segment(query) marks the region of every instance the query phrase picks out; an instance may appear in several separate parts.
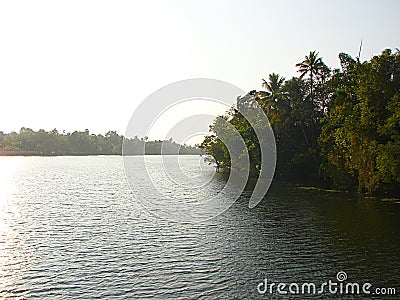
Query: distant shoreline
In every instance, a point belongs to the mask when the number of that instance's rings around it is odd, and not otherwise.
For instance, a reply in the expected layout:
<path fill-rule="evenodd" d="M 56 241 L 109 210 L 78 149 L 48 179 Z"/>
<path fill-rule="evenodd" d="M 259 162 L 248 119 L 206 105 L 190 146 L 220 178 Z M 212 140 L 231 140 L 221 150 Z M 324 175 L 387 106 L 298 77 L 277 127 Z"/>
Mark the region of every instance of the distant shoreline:
<path fill-rule="evenodd" d="M 60 133 L 56 128 L 49 132 L 44 130 L 35 131 L 29 128 L 23 127 L 17 132 L 4 133 L 0 130 L 0 156 L 78 156 L 101 155 L 120 155 L 124 154 L 135 155 L 142 155 L 143 153 L 147 155 L 193 154 L 197 155 L 202 153 L 197 144 L 193 146 L 184 144 L 182 145 L 176 142 L 171 138 L 167 140 L 149 140 L 147 136 L 142 138 L 136 136 L 132 138 L 127 138 L 119 134 L 115 131 L 108 131 L 105 135 L 99 134 L 91 134 L 88 129 L 83 131 L 65 132 Z"/>
<path fill-rule="evenodd" d="M 0 151 L 0 157 L 13 157 L 17 156 L 22 157 L 55 157 L 76 156 L 76 157 L 83 156 L 147 156 L 176 155 L 193 155 L 198 156 L 202 154 L 184 153 L 170 153 L 156 154 L 152 153 L 146 154 L 128 154 L 124 155 L 120 153 L 100 154 L 94 153 L 90 154 L 82 153 L 78 153 L 62 154 L 58 153 L 52 154 L 53 153 L 48 154 L 38 153 L 26 151 Z"/>

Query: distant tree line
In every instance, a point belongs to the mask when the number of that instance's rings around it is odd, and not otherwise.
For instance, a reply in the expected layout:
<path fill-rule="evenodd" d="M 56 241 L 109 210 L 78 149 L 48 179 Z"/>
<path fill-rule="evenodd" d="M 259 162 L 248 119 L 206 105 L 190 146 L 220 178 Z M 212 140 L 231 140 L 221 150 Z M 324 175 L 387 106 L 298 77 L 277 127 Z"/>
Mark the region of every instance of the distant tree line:
<path fill-rule="evenodd" d="M 263 80 L 263 90 L 250 92 L 247 96 L 238 98 L 236 106 L 246 105 L 245 98 L 251 96 L 259 103 L 268 117 L 276 138 L 277 150 L 277 159 L 276 178 L 298 182 L 309 182 L 321 184 L 327 187 L 355 188 L 368 194 L 385 193 L 400 195 L 400 51 L 387 50 L 367 61 L 361 62 L 359 58 L 354 58 L 344 53 L 339 54 L 341 69 L 332 69 L 327 66 L 315 51 L 309 53 L 297 66 L 300 75 L 287 80 L 278 74 L 273 73 L 269 75 L 268 80 Z M 211 134 L 206 137 L 201 147 L 219 165 L 229 169 L 231 162 L 228 151 L 216 133 L 224 123 L 221 118 L 231 123 L 242 136 L 249 150 L 251 173 L 256 176 L 259 172 L 260 156 L 260 147 L 254 131 L 244 117 L 233 107 L 226 115 L 218 117 L 210 128 Z"/>
<path fill-rule="evenodd" d="M 147 137 L 141 138 L 136 137 L 127 139 L 120 135 L 115 131 L 108 131 L 105 135 L 99 134 L 91 134 L 89 130 L 69 132 L 60 132 L 56 129 L 49 131 L 42 130 L 35 131 L 29 128 L 22 127 L 19 132 L 4 133 L 0 130 L 0 155 L 16 155 L 20 154 L 39 155 L 122 155 L 122 144 L 124 140 L 127 144 L 126 153 L 130 155 L 147 154 L 165 154 L 200 154 L 201 152 L 198 147 L 178 144 L 171 139 L 164 141 L 148 141 Z"/>

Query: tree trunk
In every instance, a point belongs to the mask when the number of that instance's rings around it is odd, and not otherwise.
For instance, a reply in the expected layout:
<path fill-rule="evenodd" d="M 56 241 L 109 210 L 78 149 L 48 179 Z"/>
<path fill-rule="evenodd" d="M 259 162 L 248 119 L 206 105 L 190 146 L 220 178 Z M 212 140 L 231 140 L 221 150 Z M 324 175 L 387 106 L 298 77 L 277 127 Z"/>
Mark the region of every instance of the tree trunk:
<path fill-rule="evenodd" d="M 301 122 L 301 128 L 306 142 L 309 148 L 311 148 L 310 145 L 309 141 L 306 134 L 303 124 L 303 122 Z"/>

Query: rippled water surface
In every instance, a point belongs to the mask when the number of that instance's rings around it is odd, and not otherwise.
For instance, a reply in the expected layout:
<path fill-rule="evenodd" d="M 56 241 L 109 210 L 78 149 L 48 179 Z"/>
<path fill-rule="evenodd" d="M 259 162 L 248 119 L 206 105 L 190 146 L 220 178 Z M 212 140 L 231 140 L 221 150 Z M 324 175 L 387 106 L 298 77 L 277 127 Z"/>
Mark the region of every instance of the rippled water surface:
<path fill-rule="evenodd" d="M 121 157 L 0 157 L 0 297 L 28 299 L 85 299 L 89 298 L 160 299 L 176 298 L 185 299 L 266 299 L 266 295 L 257 294 L 257 285 L 265 278 L 274 282 L 321 282 L 336 278 L 337 271 L 345 271 L 350 281 L 371 282 L 375 286 L 399 288 L 400 270 L 400 202 L 375 199 L 358 198 L 349 193 L 339 193 L 302 189 L 281 184 L 273 184 L 265 199 L 254 209 L 247 208 L 251 190 L 246 190 L 236 203 L 221 215 L 208 221 L 196 224 L 179 224 L 162 220 L 148 213 L 134 197 L 126 181 Z M 224 180 L 218 176 L 201 190 L 201 196 L 214 195 L 224 184 Z M 180 157 L 188 173 L 198 170 L 198 158 L 194 156 Z M 135 188 L 152 193 L 151 187 L 138 184 Z M 149 162 L 153 167 L 160 163 L 160 157 L 152 157 Z M 199 183 L 204 179 L 198 173 Z"/>

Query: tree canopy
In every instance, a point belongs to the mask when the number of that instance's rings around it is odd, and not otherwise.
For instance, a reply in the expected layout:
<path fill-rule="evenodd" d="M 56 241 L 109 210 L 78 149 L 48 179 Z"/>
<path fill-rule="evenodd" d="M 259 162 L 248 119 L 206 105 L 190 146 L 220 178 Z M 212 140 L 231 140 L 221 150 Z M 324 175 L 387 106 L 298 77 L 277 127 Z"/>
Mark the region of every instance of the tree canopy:
<path fill-rule="evenodd" d="M 316 51 L 311 51 L 304 60 L 295 65 L 301 75 L 287 80 L 278 74 L 272 73 L 268 76 L 268 80 L 262 79 L 263 90 L 252 90 L 247 96 L 253 97 L 262 107 L 267 116 L 274 131 L 277 147 L 277 164 L 275 177 L 298 182 L 312 182 L 331 187 L 355 188 L 368 194 L 379 193 L 399 194 L 400 190 L 400 53 L 388 49 L 370 60 L 362 62 L 344 53 L 339 54 L 341 68 L 333 70 L 327 66 Z M 243 137 L 249 152 L 252 175 L 257 176 L 260 162 L 259 143 L 249 122 L 233 107 L 227 114 L 216 119 L 210 128 L 211 134 L 207 136 L 201 146 L 204 151 L 213 158 L 217 165 L 229 168 L 231 159 L 224 143 L 220 140 L 216 130 L 222 119 L 232 124 Z M 245 105 L 239 97 L 236 105 Z"/>
<path fill-rule="evenodd" d="M 148 141 L 147 137 L 141 138 L 136 137 L 127 139 L 120 135 L 115 131 L 108 131 L 105 135 L 99 134 L 91 134 L 88 129 L 83 131 L 65 132 L 60 133 L 57 129 L 46 131 L 42 129 L 38 131 L 23 127 L 19 132 L 13 132 L 6 134 L 0 131 L 0 155 L 21 155 L 25 154 L 30 155 L 122 155 L 122 144 L 124 140 L 127 144 L 127 155 L 152 154 L 161 154 L 161 147 L 163 154 L 201 154 L 200 150 L 194 146 L 181 145 L 175 142 L 171 139 L 166 141 Z"/>

